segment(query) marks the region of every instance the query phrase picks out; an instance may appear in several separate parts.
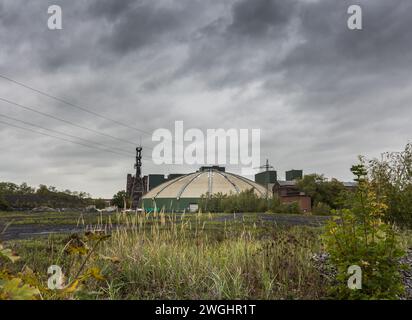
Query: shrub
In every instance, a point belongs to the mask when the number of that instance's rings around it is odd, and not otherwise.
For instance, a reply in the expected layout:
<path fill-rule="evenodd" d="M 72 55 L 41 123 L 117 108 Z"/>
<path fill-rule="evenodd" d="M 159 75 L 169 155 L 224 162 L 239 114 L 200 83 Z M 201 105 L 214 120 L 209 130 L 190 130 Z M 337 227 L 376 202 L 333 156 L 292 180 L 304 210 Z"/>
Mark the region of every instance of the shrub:
<path fill-rule="evenodd" d="M 332 178 L 329 182 L 323 175 L 315 174 L 310 174 L 305 176 L 297 182 L 298 189 L 302 191 L 307 195 L 311 197 L 312 207 L 316 207 L 320 203 L 328 205 L 331 209 L 338 209 L 342 208 L 342 201 L 345 196 L 346 192 L 345 188 L 342 182 Z"/>
<path fill-rule="evenodd" d="M 200 202 L 199 206 L 203 212 L 224 212 L 228 213 L 241 212 L 266 212 L 268 209 L 271 200 L 257 196 L 253 189 L 249 190 L 240 192 L 239 194 L 235 194 L 227 195 L 220 193 L 210 195 L 208 194 L 202 196 Z"/>
<path fill-rule="evenodd" d="M 381 160 L 373 159 L 368 162 L 367 170 L 370 177 L 372 190 L 379 196 L 385 198 L 388 209 L 386 216 L 384 217 L 386 221 L 394 223 L 401 227 L 412 227 L 412 144 L 408 143 L 402 152 L 397 152 L 383 153 Z"/>
<path fill-rule="evenodd" d="M 111 201 L 111 205 L 116 206 L 119 208 L 123 208 L 126 204 L 126 206 L 128 209 L 131 205 L 131 200 L 127 195 L 126 191 L 122 190 L 121 190 L 114 195 Z"/>
<path fill-rule="evenodd" d="M 302 213 L 300 209 L 299 204 L 296 202 L 293 202 L 289 203 L 281 204 L 280 209 L 279 207 L 279 212 L 281 213 L 294 214 L 298 214 Z"/>
<path fill-rule="evenodd" d="M 4 210 L 5 211 L 10 210 L 10 205 L 0 194 L 0 210 Z"/>
<path fill-rule="evenodd" d="M 318 202 L 313 208 L 312 210 L 312 214 L 317 215 L 330 215 L 331 213 L 331 209 L 329 205 L 327 204 L 322 202 Z"/>
<path fill-rule="evenodd" d="M 104 209 L 106 207 L 106 203 L 103 199 L 99 198 L 99 199 L 94 200 L 94 205 L 95 205 L 97 209 Z"/>
<path fill-rule="evenodd" d="M 40 296 L 40 291 L 36 287 L 32 286 L 26 282 L 24 278 L 27 272 L 22 272 L 18 275 L 13 275 L 9 270 L 5 268 L 6 261 L 14 263 L 21 258 L 14 254 L 11 249 L 4 248 L 0 242 L 0 261 L 2 268 L 0 271 L 0 300 L 4 300 L 8 299 L 13 300 L 29 300 L 36 299 Z"/>
<path fill-rule="evenodd" d="M 45 286 L 46 282 L 42 275 L 29 268 L 27 262 L 17 255 L 10 249 L 5 247 L 0 243 L 0 286 L 0 300 L 26 300 L 49 299 L 70 299 L 86 297 L 91 294 L 82 286 L 89 280 L 102 281 L 104 279 L 99 268 L 93 265 L 97 258 L 96 251 L 100 243 L 107 240 L 110 236 L 98 231 L 90 231 L 81 236 L 77 234 L 71 235 L 57 259 L 58 264 L 63 263 L 63 268 L 67 267 L 66 274 L 62 276 L 63 281 L 61 289 L 52 289 Z M 56 262 L 52 258 L 47 264 L 47 268 Z M 22 269 L 18 264 L 19 260 L 24 264 Z M 110 257 L 104 257 L 104 259 L 110 259 Z M 45 268 L 42 268 L 42 274 Z M 19 272 L 15 270 L 23 270 Z"/>
<path fill-rule="evenodd" d="M 295 202 L 282 204 L 277 196 L 272 197 L 268 199 L 257 196 L 253 189 L 244 191 L 237 194 L 225 195 L 221 193 L 214 194 L 210 196 L 207 194 L 202 196 L 199 207 L 202 212 L 225 212 L 227 213 L 244 212 L 248 213 L 253 212 L 261 212 L 284 213 L 297 214 L 301 213 L 298 203 Z"/>
<path fill-rule="evenodd" d="M 344 209 L 334 212 L 337 216 L 327 224 L 323 238 L 326 249 L 330 253 L 331 263 L 337 268 L 337 283 L 331 289 L 331 294 L 340 299 L 397 299 L 402 294 L 404 289 L 401 281 L 399 260 L 404 254 L 393 227 L 383 222 L 387 207 L 383 200 L 374 193 L 366 176 L 366 170 L 364 164 L 351 167 L 352 172 L 356 175 L 359 185 L 354 200 L 352 210 Z M 347 285 L 348 275 L 348 268 L 352 265 L 358 265 L 362 271 L 362 290 L 349 289 Z"/>

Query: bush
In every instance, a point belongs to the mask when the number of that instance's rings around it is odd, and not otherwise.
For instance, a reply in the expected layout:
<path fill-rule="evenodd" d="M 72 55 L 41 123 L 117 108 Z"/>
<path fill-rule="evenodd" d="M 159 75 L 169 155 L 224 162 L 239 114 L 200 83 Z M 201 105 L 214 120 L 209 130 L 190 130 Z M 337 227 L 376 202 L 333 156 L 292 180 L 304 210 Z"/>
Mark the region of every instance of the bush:
<path fill-rule="evenodd" d="M 331 294 L 340 299 L 398 299 L 404 290 L 399 272 L 400 266 L 398 261 L 404 254 L 393 227 L 383 222 L 387 207 L 385 203 L 373 192 L 370 183 L 367 179 L 365 165 L 352 166 L 352 171 L 357 177 L 359 185 L 354 200 L 352 210 L 344 209 L 340 211 L 333 211 L 336 215 L 333 221 L 328 223 L 323 238 L 326 249 L 330 255 L 332 265 L 336 266 L 337 274 L 337 283 L 331 289 Z M 348 275 L 348 267 L 356 264 L 362 271 L 362 290 L 349 289 L 347 285 Z"/>
<path fill-rule="evenodd" d="M 253 189 L 244 191 L 237 194 L 225 195 L 221 193 L 210 195 L 207 194 L 201 197 L 199 208 L 204 212 L 223 212 L 227 213 L 244 212 L 248 213 L 253 212 L 260 212 L 283 213 L 297 214 L 301 213 L 298 203 L 295 202 L 282 204 L 277 196 L 272 197 L 268 199 L 260 197 L 255 193 Z"/>
<path fill-rule="evenodd" d="M 293 202 L 288 204 L 283 204 L 284 209 L 285 208 L 283 212 L 285 213 L 294 214 L 298 214 L 302 213 L 300 209 L 299 204 L 297 202 Z"/>
<path fill-rule="evenodd" d="M 125 190 L 121 190 L 114 195 L 111 201 L 111 205 L 116 206 L 119 208 L 124 208 L 124 207 L 126 203 L 126 208 L 130 208 L 131 206 L 131 200 L 127 195 L 126 191 Z"/>
<path fill-rule="evenodd" d="M 33 188 L 24 183 L 18 185 L 8 182 L 0 182 L 0 211 L 2 206 L 4 208 L 11 207 L 25 209 L 32 209 L 36 207 L 43 206 L 58 208 L 74 208 L 85 207 L 91 203 L 90 195 L 83 192 L 72 192 L 69 190 L 59 191 L 54 187 L 50 186 L 40 185 L 38 189 Z"/>
<path fill-rule="evenodd" d="M 319 202 L 313 207 L 312 212 L 313 215 L 330 215 L 331 213 L 331 209 L 329 205 L 325 203 Z"/>
<path fill-rule="evenodd" d="M 99 198 L 99 199 L 94 200 L 94 204 L 96 207 L 96 209 L 102 209 L 106 208 L 106 203 L 103 199 Z"/>
<path fill-rule="evenodd" d="M 395 223 L 401 227 L 412 227 L 412 143 L 406 145 L 404 151 L 387 153 L 383 154 L 381 160 L 373 159 L 368 162 L 367 170 L 370 177 L 372 190 L 380 197 L 385 199 L 388 206 L 387 215 L 384 217 L 387 222 Z"/>
<path fill-rule="evenodd" d="M 341 209 L 343 204 L 343 200 L 345 197 L 347 192 L 342 182 L 332 178 L 329 182 L 323 175 L 315 174 L 310 174 L 305 176 L 297 182 L 298 189 L 302 191 L 307 195 L 311 197 L 312 207 L 315 207 L 319 204 L 324 204 L 328 205 L 331 209 Z"/>
<path fill-rule="evenodd" d="M 272 207 L 270 210 L 270 211 L 275 213 L 294 214 L 300 214 L 302 213 L 300 209 L 299 204 L 296 202 L 292 202 L 290 203 L 284 203 L 277 206 Z"/>
<path fill-rule="evenodd" d="M 271 200 L 271 199 L 262 198 L 255 194 L 254 189 L 249 190 L 240 192 L 239 194 L 235 194 L 227 195 L 220 193 L 209 195 L 207 194 L 202 196 L 199 205 L 200 209 L 204 212 L 224 212 L 228 213 L 241 212 L 265 212 L 268 210 Z"/>
<path fill-rule="evenodd" d="M 9 208 L 11 208 L 9 203 L 0 195 L 0 210 L 6 211 L 11 209 Z"/>

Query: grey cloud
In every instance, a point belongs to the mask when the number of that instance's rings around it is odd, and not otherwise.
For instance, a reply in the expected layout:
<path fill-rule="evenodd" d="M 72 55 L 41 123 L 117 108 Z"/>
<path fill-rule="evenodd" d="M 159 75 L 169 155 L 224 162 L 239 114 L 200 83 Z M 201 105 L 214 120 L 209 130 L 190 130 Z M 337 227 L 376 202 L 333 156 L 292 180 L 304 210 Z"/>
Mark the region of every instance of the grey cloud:
<path fill-rule="evenodd" d="M 407 0 L 358 0 L 364 11 L 364 31 L 349 31 L 346 26 L 348 2 L 324 0 L 312 1 L 304 0 L 160 1 L 104 0 L 84 1 L 35 1 L 7 0 L 0 3 L 0 72 L 109 117 L 129 124 L 150 133 L 159 127 L 172 128 L 175 120 L 185 120 L 185 128 L 262 128 L 262 158 L 268 157 L 280 171 L 294 167 L 344 179 L 350 179 L 349 167 L 359 153 L 374 155 L 387 150 L 400 148 L 412 135 L 408 121 L 412 116 L 409 105 L 412 95 L 412 79 L 410 73 L 412 43 L 409 39 L 412 17 L 412 3 Z M 0 150 L 11 150 L 0 154 L 0 173 L 3 179 L 53 184 L 62 188 L 83 189 L 99 196 L 110 196 L 120 188 L 124 188 L 124 175 L 133 170 L 133 158 L 112 155 L 5 127 L 0 124 Z M 130 130 L 53 101 L 0 79 L 1 96 L 112 135 L 154 147 L 149 135 Z M 134 150 L 132 146 L 10 107 L 0 101 L 0 112 L 112 146 Z M 63 9 L 63 31 L 54 32 L 47 30 L 47 5 L 59 3 Z M 159 167 L 145 160 L 144 173 L 195 170 L 188 166 Z M 25 157 L 28 147 L 32 151 L 30 160 Z M 151 150 L 145 149 L 145 156 L 150 157 Z"/>
<path fill-rule="evenodd" d="M 102 16 L 110 20 L 117 18 L 121 15 L 132 9 L 134 5 L 141 1 L 127 0 L 118 1 L 102 0 L 99 1 L 93 1 L 89 6 L 88 12 L 89 12 L 91 16 Z"/>
<path fill-rule="evenodd" d="M 284 29 L 289 22 L 295 10 L 297 2 L 294 0 L 289 1 L 273 0 L 261 0 L 249 1 L 246 0 L 237 2 L 233 6 L 233 21 L 228 27 L 228 33 L 236 33 L 243 36 L 256 37 L 263 37 L 269 35 L 273 29 Z"/>

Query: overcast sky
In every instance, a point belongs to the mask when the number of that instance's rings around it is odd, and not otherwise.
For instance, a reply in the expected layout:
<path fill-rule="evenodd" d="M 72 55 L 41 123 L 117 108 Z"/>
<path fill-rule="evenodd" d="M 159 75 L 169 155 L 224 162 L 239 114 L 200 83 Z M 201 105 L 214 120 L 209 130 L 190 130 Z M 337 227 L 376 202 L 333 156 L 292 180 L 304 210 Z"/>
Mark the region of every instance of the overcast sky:
<path fill-rule="evenodd" d="M 398 151 L 412 138 L 412 71 L 412 0 L 225 0 L 152 0 L 142 1 L 96 0 L 46 1 L 0 0 L 0 74 L 146 132 L 140 133 L 86 113 L 0 78 L 0 98 L 7 99 L 80 125 L 122 139 L 153 147 L 150 134 L 157 128 L 173 128 L 175 120 L 183 120 L 186 128 L 261 128 L 261 159 L 269 158 L 283 179 L 285 170 L 301 168 L 306 173 L 316 172 L 344 180 L 351 180 L 350 167 L 360 154 L 370 157 L 377 156 L 383 151 Z M 125 186 L 127 172 L 133 172 L 133 145 L 69 125 L 0 101 L 0 114 L 73 135 L 115 148 L 129 150 L 130 156 L 95 150 L 26 131 L 0 123 L 0 181 L 26 182 L 32 185 L 47 184 L 62 189 L 83 190 L 95 196 L 110 197 Z M 347 28 L 347 7 L 352 4 L 360 4 L 363 9 L 363 31 L 352 31 Z M 63 30 L 52 31 L 47 28 L 47 7 L 53 4 L 61 5 L 63 12 Z M 145 159 L 143 173 L 191 172 L 197 168 L 188 166 L 157 166 Z M 0 116 L 0 120 L 24 127 L 30 126 Z M 145 157 L 150 159 L 152 150 L 144 149 Z M 230 167 L 230 171 L 240 173 L 240 168 Z"/>

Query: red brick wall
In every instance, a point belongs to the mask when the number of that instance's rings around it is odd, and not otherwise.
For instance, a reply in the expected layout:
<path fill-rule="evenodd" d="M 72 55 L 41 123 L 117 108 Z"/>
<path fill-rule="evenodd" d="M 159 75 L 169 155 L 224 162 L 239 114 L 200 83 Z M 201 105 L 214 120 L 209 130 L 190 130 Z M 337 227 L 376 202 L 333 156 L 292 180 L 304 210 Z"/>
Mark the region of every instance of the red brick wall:
<path fill-rule="evenodd" d="M 302 212 L 311 212 L 311 198 L 308 196 L 290 196 L 282 197 L 281 195 L 280 199 L 281 203 L 288 203 L 297 202 Z"/>

